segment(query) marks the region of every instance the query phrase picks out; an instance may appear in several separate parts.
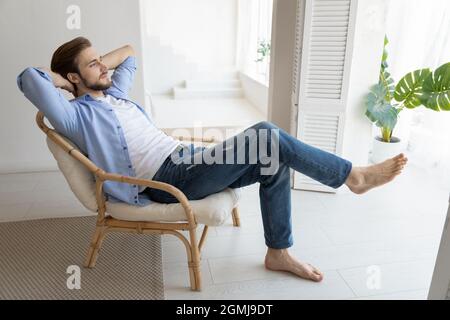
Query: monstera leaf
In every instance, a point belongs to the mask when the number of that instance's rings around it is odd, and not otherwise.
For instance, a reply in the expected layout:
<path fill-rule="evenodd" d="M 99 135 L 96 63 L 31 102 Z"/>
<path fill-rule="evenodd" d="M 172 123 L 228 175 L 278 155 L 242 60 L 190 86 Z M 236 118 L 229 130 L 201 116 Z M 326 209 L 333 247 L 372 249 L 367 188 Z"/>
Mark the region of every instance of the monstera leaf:
<path fill-rule="evenodd" d="M 391 74 L 387 71 L 388 65 L 387 61 L 388 53 L 386 49 L 386 47 L 389 42 L 387 36 L 385 36 L 384 43 L 384 48 L 382 58 L 380 74 L 379 79 L 379 83 L 383 85 L 385 87 L 386 91 L 386 100 L 388 101 L 392 100 L 394 94 L 395 88 L 394 80 L 392 79 Z"/>
<path fill-rule="evenodd" d="M 395 85 L 390 73 L 385 69 L 386 70 L 381 71 L 380 74 L 380 80 L 379 78 L 380 84 L 382 84 L 386 90 L 386 95 L 385 97 L 387 101 L 388 101 L 392 100 L 394 95 L 395 89 Z"/>
<path fill-rule="evenodd" d="M 398 111 L 390 103 L 390 101 L 386 101 L 385 97 L 387 92 L 386 87 L 379 83 L 375 85 L 371 88 L 371 92 L 367 95 L 366 99 L 366 103 L 367 109 L 365 115 L 373 122 L 379 127 L 388 129 L 392 131 L 395 126 L 397 122 Z"/>
<path fill-rule="evenodd" d="M 389 41 L 386 35 L 385 34 L 384 42 L 384 46 L 382 58 L 381 69 L 383 72 L 388 66 L 387 61 L 388 53 L 386 49 L 387 44 L 388 46 Z"/>
<path fill-rule="evenodd" d="M 402 102 L 406 107 L 411 109 L 420 106 L 422 103 L 421 99 L 423 95 L 422 87 L 425 79 L 431 74 L 431 70 L 429 68 L 416 70 L 405 75 L 398 83 L 395 88 L 394 97 L 398 102 Z"/>
<path fill-rule="evenodd" d="M 450 111 L 450 62 L 445 64 L 444 64 L 435 70 L 434 73 L 430 73 L 423 83 L 423 94 L 420 98 L 422 104 L 426 107 L 436 111 Z"/>

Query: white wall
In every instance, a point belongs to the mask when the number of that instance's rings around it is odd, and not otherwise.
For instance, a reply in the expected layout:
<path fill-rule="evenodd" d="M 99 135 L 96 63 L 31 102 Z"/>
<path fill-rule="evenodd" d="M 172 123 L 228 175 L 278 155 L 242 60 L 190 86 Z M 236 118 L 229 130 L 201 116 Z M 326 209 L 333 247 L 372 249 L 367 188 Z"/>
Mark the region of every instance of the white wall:
<path fill-rule="evenodd" d="M 366 108 L 365 103 L 365 98 L 369 91 L 370 87 L 378 82 L 380 66 L 384 40 L 387 8 L 387 4 L 386 0 L 358 0 L 357 16 L 355 26 L 355 36 L 353 42 L 353 52 L 351 66 L 350 78 L 345 119 L 345 124 L 342 157 L 351 160 L 355 166 L 368 164 L 369 151 L 372 146 L 372 124 L 365 115 Z"/>
<path fill-rule="evenodd" d="M 2 101 L 0 123 L 0 172 L 13 172 L 47 170 L 57 169 L 56 164 L 45 143 L 44 133 L 37 127 L 34 119 L 37 109 L 25 98 L 16 86 L 16 77 L 26 66 L 49 66 L 53 51 L 61 44 L 77 36 L 82 35 L 89 38 L 98 51 L 104 53 L 125 44 L 130 44 L 135 47 L 138 59 L 138 73 L 130 96 L 143 106 L 144 100 L 143 80 L 141 68 L 141 43 L 139 9 L 139 0 L 98 0 L 94 1 L 82 0 L 20 0 L 0 0 L 0 40 L 2 44 L 0 52 L 1 69 L 0 86 Z M 69 16 L 66 12 L 68 5 L 78 5 L 81 10 L 81 30 L 69 30 L 66 26 L 66 21 Z"/>
<path fill-rule="evenodd" d="M 146 31 L 144 35 L 144 54 L 146 61 L 146 84 L 151 93 L 169 93 L 172 86 L 179 84 L 188 77 L 196 75 L 197 70 L 228 69 L 235 66 L 236 48 L 237 0 L 142 0 L 143 17 L 143 26 Z"/>
<path fill-rule="evenodd" d="M 267 117 L 268 109 L 268 100 L 269 90 L 268 86 L 256 80 L 241 72 L 240 71 L 239 75 L 246 99 L 252 103 L 263 115 Z"/>

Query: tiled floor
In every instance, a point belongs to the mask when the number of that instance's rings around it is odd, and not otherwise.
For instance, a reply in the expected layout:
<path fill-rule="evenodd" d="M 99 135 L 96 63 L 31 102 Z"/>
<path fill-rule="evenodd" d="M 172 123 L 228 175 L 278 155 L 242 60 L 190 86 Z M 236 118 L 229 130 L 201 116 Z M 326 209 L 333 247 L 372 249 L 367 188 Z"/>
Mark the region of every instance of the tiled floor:
<path fill-rule="evenodd" d="M 320 284 L 306 281 L 285 273 L 266 271 L 262 263 L 266 251 L 259 212 L 258 185 L 244 188 L 240 207 L 242 228 L 231 227 L 231 220 L 224 226 L 211 228 L 202 255 L 203 292 L 190 292 L 184 249 L 175 237 L 163 236 L 165 293 L 167 299 L 377 299 L 425 299 L 427 295 L 446 212 L 449 191 L 437 187 L 427 174 L 410 164 L 401 176 L 388 185 L 374 190 L 364 195 L 355 195 L 349 192 L 332 194 L 292 190 L 294 246 L 291 251 L 300 258 L 317 266 L 325 272 L 325 278 Z M 80 216 L 90 214 L 76 201 L 60 172 L 0 175 L 0 221 L 24 220 L 51 217 Z"/>

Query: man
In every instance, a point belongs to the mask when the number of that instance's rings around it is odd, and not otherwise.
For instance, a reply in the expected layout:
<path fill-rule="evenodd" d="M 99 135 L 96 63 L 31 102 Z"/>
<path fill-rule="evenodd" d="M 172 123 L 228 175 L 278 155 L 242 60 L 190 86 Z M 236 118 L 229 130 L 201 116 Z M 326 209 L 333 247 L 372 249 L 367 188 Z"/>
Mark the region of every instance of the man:
<path fill-rule="evenodd" d="M 376 165 L 365 167 L 353 167 L 351 162 L 335 155 L 303 143 L 269 122 L 260 122 L 221 143 L 210 148 L 187 146 L 165 134 L 155 126 L 151 119 L 141 107 L 128 99 L 136 67 L 133 48 L 127 45 L 100 57 L 88 40 L 81 36 L 60 46 L 53 55 L 50 70 L 43 68 L 27 68 L 17 78 L 19 88 L 36 107 L 42 111 L 57 131 L 69 138 L 98 166 L 108 172 L 165 182 L 176 186 L 190 199 L 200 199 L 229 187 L 237 188 L 260 182 L 260 202 L 267 250 L 265 265 L 267 269 L 288 271 L 306 279 L 321 281 L 324 275 L 317 269 L 309 264 L 301 262 L 289 254 L 288 249 L 293 243 L 291 232 L 290 167 L 330 187 L 337 188 L 344 184 L 354 193 L 361 194 L 390 181 L 401 172 L 408 159 L 402 154 Z M 110 201 L 121 201 L 134 205 L 142 206 L 152 202 L 176 202 L 175 198 L 163 191 L 116 182 L 106 181 L 103 189 Z M 61 88 L 73 93 L 76 98 L 68 102 L 57 88 Z M 228 156 L 226 161 L 197 161 L 205 158 L 219 158 L 224 155 Z M 268 172 L 268 163 L 275 164 L 276 169 Z M 109 79 L 108 70 L 114 70 L 113 75 Z M 272 150 L 269 157 L 263 150 Z"/>

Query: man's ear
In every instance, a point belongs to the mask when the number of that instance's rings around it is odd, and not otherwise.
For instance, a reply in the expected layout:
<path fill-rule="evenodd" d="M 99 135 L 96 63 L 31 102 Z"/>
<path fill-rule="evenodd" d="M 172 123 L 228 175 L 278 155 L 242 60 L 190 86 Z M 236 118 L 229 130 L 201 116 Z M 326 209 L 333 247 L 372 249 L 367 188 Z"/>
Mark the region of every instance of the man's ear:
<path fill-rule="evenodd" d="M 68 81 L 75 85 L 76 84 L 80 84 L 81 82 L 81 80 L 78 74 L 76 73 L 68 73 L 67 75 L 67 79 L 70 80 Z"/>

